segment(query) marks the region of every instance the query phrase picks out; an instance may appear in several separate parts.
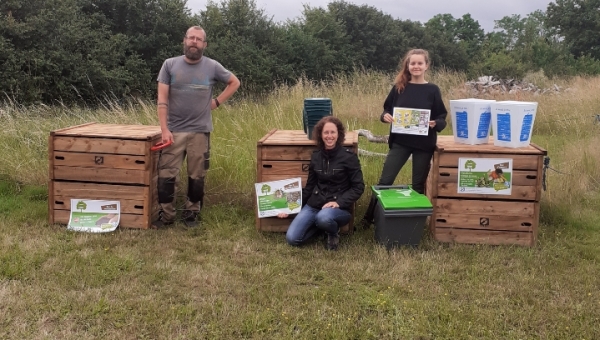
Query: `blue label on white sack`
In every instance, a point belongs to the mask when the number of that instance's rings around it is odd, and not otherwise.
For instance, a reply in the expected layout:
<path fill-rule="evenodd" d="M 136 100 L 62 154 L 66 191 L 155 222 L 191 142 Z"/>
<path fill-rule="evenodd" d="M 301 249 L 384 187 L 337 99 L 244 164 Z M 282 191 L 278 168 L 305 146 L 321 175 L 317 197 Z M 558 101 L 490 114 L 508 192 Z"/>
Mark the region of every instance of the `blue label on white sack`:
<path fill-rule="evenodd" d="M 491 119 L 491 112 L 482 112 L 480 116 L 478 128 L 477 133 L 477 138 L 485 138 L 488 136 Z"/>
<path fill-rule="evenodd" d="M 456 136 L 459 138 L 468 138 L 468 116 L 466 111 L 464 112 L 456 112 Z"/>
<path fill-rule="evenodd" d="M 511 140 L 511 123 L 510 118 L 511 118 L 509 113 L 504 113 L 506 114 L 497 114 L 497 132 L 498 134 L 497 139 L 501 141 L 506 141 L 510 142 Z"/>
<path fill-rule="evenodd" d="M 520 137 L 520 142 L 524 142 L 529 140 L 532 128 L 533 116 L 532 114 L 528 114 L 524 116 L 523 121 Z"/>

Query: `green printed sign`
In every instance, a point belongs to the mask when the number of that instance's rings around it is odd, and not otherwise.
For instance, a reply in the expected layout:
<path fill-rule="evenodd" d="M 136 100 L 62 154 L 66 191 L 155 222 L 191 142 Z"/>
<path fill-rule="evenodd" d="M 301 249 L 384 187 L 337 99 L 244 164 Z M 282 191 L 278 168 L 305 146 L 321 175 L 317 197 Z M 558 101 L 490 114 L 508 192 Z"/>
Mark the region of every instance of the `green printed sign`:
<path fill-rule="evenodd" d="M 513 172 L 512 165 L 512 159 L 475 158 L 459 158 L 458 177 L 458 194 L 481 194 L 510 195 L 511 193 Z"/>
<path fill-rule="evenodd" d="M 71 199 L 71 211 L 70 218 L 67 229 L 75 231 L 92 232 L 97 233 L 114 231 L 118 226 L 120 218 L 120 201 L 91 200 L 79 199 Z"/>
<path fill-rule="evenodd" d="M 255 188 L 257 199 L 258 216 L 261 218 L 266 217 L 276 216 L 280 213 L 284 213 L 289 214 L 298 213 L 301 207 L 302 201 L 302 193 L 301 178 L 291 178 L 291 179 L 269 182 L 255 183 Z"/>

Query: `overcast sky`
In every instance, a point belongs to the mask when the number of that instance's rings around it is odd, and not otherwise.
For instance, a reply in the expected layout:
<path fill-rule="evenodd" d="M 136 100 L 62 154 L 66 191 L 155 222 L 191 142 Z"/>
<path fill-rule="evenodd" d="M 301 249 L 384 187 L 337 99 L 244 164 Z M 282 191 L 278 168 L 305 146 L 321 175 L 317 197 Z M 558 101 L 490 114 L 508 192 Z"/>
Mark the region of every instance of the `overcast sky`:
<path fill-rule="evenodd" d="M 547 5 L 554 1 L 544 0 L 412 0 L 371 0 L 367 1 L 359 0 L 349 0 L 345 2 L 361 5 L 366 4 L 392 16 L 396 19 L 417 21 L 424 23 L 435 15 L 448 13 L 457 19 L 470 12 L 472 18 L 477 21 L 486 32 L 492 31 L 494 27 L 494 21 L 513 14 L 518 14 L 524 17 L 536 10 L 546 11 Z M 257 7 L 264 10 L 266 15 L 277 21 L 284 21 L 301 17 L 304 3 L 314 8 L 319 7 L 325 8 L 331 0 L 302 0 L 298 1 L 280 0 L 255 0 Z M 208 0 L 188 0 L 187 5 L 194 13 L 204 9 Z M 213 1 L 219 5 L 221 0 Z"/>

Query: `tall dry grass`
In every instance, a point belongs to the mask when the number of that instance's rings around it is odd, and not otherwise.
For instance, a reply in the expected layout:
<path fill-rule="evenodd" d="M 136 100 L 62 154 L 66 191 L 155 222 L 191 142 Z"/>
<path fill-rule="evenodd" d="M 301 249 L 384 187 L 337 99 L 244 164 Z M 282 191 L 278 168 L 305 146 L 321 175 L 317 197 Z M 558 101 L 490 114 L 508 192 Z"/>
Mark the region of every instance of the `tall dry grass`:
<path fill-rule="evenodd" d="M 388 126 L 378 121 L 383 102 L 393 83 L 394 75 L 369 72 L 358 72 L 352 75 L 338 77 L 329 82 L 313 82 L 303 79 L 293 86 L 280 86 L 262 101 L 243 100 L 231 105 L 225 105 L 214 112 L 215 130 L 212 136 L 212 157 L 208 180 L 208 195 L 216 200 L 225 199 L 232 201 L 239 199 L 245 206 L 252 203 L 252 194 L 249 189 L 255 181 L 256 142 L 272 129 L 302 129 L 301 114 L 304 97 L 327 97 L 332 98 L 334 113 L 344 121 L 349 130 L 367 129 L 378 135 L 388 134 Z M 576 78 L 558 81 L 561 92 L 542 95 L 526 92 L 507 93 L 493 92 L 475 95 L 486 99 L 534 101 L 539 102 L 532 141 L 549 151 L 550 167 L 561 172 L 548 171 L 545 201 L 557 205 L 563 202 L 578 202 L 585 205 L 587 201 L 580 201 L 581 197 L 593 196 L 598 190 L 594 165 L 597 159 L 595 151 L 600 128 L 600 123 L 595 122 L 593 115 L 600 113 L 600 97 L 593 94 L 600 93 L 600 78 Z M 3 128 L 0 132 L 0 174 L 19 182 L 41 185 L 47 183 L 47 139 L 52 130 L 88 122 L 131 124 L 157 124 L 155 104 L 147 101 L 139 101 L 123 104 L 112 101 L 99 108 L 36 105 L 27 107 L 8 102 L 0 108 L 0 123 Z M 475 96 L 465 85 L 466 76 L 452 72 L 440 71 L 430 75 L 430 81 L 439 85 L 447 105 L 451 99 L 469 98 Z M 368 184 L 376 183 L 383 163 L 382 158 L 365 156 L 361 159 Z M 382 153 L 387 152 L 387 145 L 371 143 L 361 138 L 359 145 L 362 149 Z M 397 181 L 407 183 L 410 179 L 410 166 L 401 172 Z M 539 74 L 533 78 L 545 84 L 554 83 Z M 452 134 L 450 125 L 442 134 Z M 582 178 L 591 178 L 582 185 Z"/>

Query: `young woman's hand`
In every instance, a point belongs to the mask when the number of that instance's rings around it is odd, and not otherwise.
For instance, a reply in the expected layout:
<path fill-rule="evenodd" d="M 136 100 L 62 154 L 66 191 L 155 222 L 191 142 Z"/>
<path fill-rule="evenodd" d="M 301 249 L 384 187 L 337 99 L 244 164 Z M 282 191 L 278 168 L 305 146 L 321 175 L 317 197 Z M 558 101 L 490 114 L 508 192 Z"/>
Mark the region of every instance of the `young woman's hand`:
<path fill-rule="evenodd" d="M 393 122 L 393 118 L 391 114 L 387 113 L 385 113 L 383 117 L 383 121 L 387 123 L 391 123 Z"/>
<path fill-rule="evenodd" d="M 431 120 L 430 122 L 429 120 L 429 126 L 430 128 L 434 128 L 436 126 L 436 122 L 435 120 Z"/>
<path fill-rule="evenodd" d="M 283 219 L 288 217 L 289 215 L 285 213 L 280 213 L 276 216 L 279 218 Z"/>

